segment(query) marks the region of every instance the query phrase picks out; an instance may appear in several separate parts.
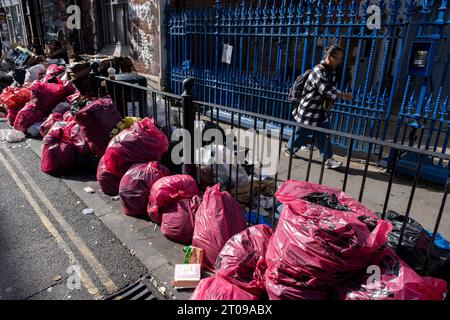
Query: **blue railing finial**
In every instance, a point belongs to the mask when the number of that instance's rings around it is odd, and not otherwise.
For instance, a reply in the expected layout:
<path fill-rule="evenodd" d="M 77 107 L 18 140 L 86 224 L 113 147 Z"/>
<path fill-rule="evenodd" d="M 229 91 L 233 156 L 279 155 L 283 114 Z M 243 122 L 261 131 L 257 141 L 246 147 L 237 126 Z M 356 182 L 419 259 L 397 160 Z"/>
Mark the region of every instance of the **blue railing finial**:
<path fill-rule="evenodd" d="M 371 89 L 369 93 L 368 98 L 369 102 L 373 100 L 374 94 L 374 89 L 372 86 Z"/>
<path fill-rule="evenodd" d="M 260 16 L 262 9 L 262 0 L 258 0 L 258 2 L 255 10 L 255 14 L 259 16 Z"/>
<path fill-rule="evenodd" d="M 409 102 L 408 100 L 407 112 L 408 114 L 412 114 L 414 109 L 415 101 L 415 92 L 413 92 L 410 97 Z"/>
<path fill-rule="evenodd" d="M 406 0 L 405 6 L 406 8 L 406 20 L 410 20 L 409 19 L 412 15 L 414 11 L 415 5 L 415 0 Z"/>
<path fill-rule="evenodd" d="M 441 86 L 438 92 L 438 94 L 434 105 L 433 112 L 433 119 L 437 119 L 438 118 L 439 110 L 439 106 L 442 98 L 443 92 L 443 87 Z"/>
<path fill-rule="evenodd" d="M 424 114 L 425 116 L 429 116 L 431 109 L 432 100 L 433 96 L 433 93 L 431 93 L 427 100 L 426 105 L 425 103 Z"/>
<path fill-rule="evenodd" d="M 333 16 L 334 11 L 334 7 L 333 0 L 329 0 L 327 6 L 327 19 L 331 18 L 332 14 Z"/>
<path fill-rule="evenodd" d="M 444 100 L 443 104 L 441 105 L 440 120 L 442 122 L 446 120 L 446 115 L 447 117 L 448 110 L 450 107 L 448 104 L 448 101 L 449 97 L 447 96 Z"/>
<path fill-rule="evenodd" d="M 385 87 L 382 95 L 382 100 L 386 100 L 387 96 L 387 87 Z"/>
<path fill-rule="evenodd" d="M 363 16 L 368 16 L 368 15 L 367 11 L 369 6 L 371 5 L 371 0 L 364 0 L 362 3 Z"/>
<path fill-rule="evenodd" d="M 244 20 L 246 17 L 246 13 L 245 0 L 243 0 L 241 4 L 240 12 L 241 18 L 242 19 Z"/>
<path fill-rule="evenodd" d="M 399 0 L 394 0 L 390 2 L 390 15 L 393 16 L 397 16 L 400 8 L 401 6 L 401 1 Z"/>
<path fill-rule="evenodd" d="M 352 0 L 351 4 L 350 5 L 350 14 L 354 16 L 355 15 L 357 14 L 357 10 L 358 8 L 357 4 L 355 0 Z"/>

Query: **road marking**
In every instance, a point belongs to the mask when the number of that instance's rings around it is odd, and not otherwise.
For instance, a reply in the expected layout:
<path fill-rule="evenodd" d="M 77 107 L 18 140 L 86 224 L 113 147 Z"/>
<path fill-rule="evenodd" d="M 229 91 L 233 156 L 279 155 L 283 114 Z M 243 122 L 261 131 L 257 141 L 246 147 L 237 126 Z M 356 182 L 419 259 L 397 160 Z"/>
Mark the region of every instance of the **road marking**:
<path fill-rule="evenodd" d="M 88 291 L 99 290 L 95 286 L 92 280 L 81 265 L 73 252 L 69 247 L 60 234 L 56 229 L 40 207 L 37 203 L 33 197 L 20 180 L 16 173 L 6 158 L 0 152 L 0 159 L 3 164 L 8 171 L 10 175 L 24 195 L 27 200 L 33 208 L 41 222 L 48 231 L 55 239 L 57 243 L 60 247 L 66 254 L 69 258 L 70 262 L 71 263 L 80 267 L 80 272 L 81 280 Z M 103 298 L 98 295 L 93 297 L 97 299 Z M 2 147 L 1 150 L 5 150 Z"/>
<path fill-rule="evenodd" d="M 38 186 L 11 151 L 7 148 L 2 148 L 8 155 L 24 177 L 26 181 L 52 215 L 55 220 L 59 223 L 61 227 L 89 265 L 96 274 L 109 293 L 112 293 L 118 290 L 118 288 L 110 277 L 107 272 L 92 252 L 81 238 L 77 235 L 73 229 L 64 218 L 57 210 Z"/>

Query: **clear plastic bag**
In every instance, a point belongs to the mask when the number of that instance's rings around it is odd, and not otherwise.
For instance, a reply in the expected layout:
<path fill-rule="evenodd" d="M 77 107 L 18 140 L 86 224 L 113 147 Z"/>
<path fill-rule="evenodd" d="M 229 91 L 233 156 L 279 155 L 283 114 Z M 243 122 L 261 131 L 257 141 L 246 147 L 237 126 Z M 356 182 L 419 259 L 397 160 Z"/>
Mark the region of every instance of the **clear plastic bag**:
<path fill-rule="evenodd" d="M 16 143 L 21 142 L 25 140 L 25 134 L 22 132 L 16 130 L 8 129 L 4 129 L 0 130 L 0 141 L 5 141 L 9 143 Z"/>
<path fill-rule="evenodd" d="M 150 116 L 153 116 L 156 120 L 156 124 L 159 128 L 163 128 L 168 126 L 172 127 L 181 121 L 180 120 L 178 114 L 174 109 L 170 107 L 170 103 L 167 107 L 164 100 L 157 98 L 156 103 L 156 108 L 153 105 L 152 99 L 148 99 L 147 104 L 149 107 Z M 156 115 L 154 114 L 155 108 L 156 110 Z"/>
<path fill-rule="evenodd" d="M 236 185 L 236 181 L 239 186 L 247 184 L 250 181 L 249 176 L 243 167 L 239 164 L 235 164 L 235 158 L 232 153 L 231 150 L 222 145 L 215 145 L 214 143 L 196 151 L 196 161 L 203 166 L 211 166 L 214 173 L 218 175 L 218 182 L 226 186 L 229 182 L 231 173 L 231 183 L 233 187 Z M 230 171 L 230 164 L 231 166 L 231 172 Z M 216 164 L 218 169 L 216 170 Z"/>

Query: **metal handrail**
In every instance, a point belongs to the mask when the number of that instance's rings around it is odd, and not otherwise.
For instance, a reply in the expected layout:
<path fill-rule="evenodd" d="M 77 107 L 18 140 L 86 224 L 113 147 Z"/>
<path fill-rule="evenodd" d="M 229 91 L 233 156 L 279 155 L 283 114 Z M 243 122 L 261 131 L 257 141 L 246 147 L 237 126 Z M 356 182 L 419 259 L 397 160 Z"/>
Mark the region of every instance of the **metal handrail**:
<path fill-rule="evenodd" d="M 293 121 L 286 120 L 239 109 L 234 108 L 201 101 L 193 101 L 194 104 L 231 112 L 253 118 L 257 118 L 263 121 L 278 123 L 286 127 L 299 127 L 327 134 L 341 137 L 356 141 L 385 147 L 399 150 L 405 152 L 412 152 L 422 156 L 434 157 L 443 160 L 450 160 L 450 155 L 436 152 L 419 149 L 397 143 L 385 141 L 375 138 L 371 138 L 359 135 L 334 131 L 334 130 L 317 127 L 303 124 Z M 178 95 L 138 85 L 116 80 L 112 80 L 106 77 L 97 76 L 98 79 L 141 90 L 182 101 L 182 97 Z"/>

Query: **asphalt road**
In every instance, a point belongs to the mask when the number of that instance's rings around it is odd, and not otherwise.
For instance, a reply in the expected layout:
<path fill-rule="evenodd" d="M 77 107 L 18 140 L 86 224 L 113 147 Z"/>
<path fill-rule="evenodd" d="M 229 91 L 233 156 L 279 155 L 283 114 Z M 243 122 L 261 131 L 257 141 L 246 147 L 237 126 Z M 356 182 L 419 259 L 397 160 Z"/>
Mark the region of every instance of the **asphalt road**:
<path fill-rule="evenodd" d="M 65 183 L 59 179 L 42 173 L 40 169 L 40 160 L 25 142 L 21 144 L 10 144 L 0 143 L 0 300 L 35 299 L 78 300 L 101 299 L 137 281 L 147 271 L 140 262 L 108 228 L 94 215 L 84 215 L 83 211 L 88 206 L 69 189 Z M 0 124 L 0 129 L 5 128 L 5 124 Z"/>

